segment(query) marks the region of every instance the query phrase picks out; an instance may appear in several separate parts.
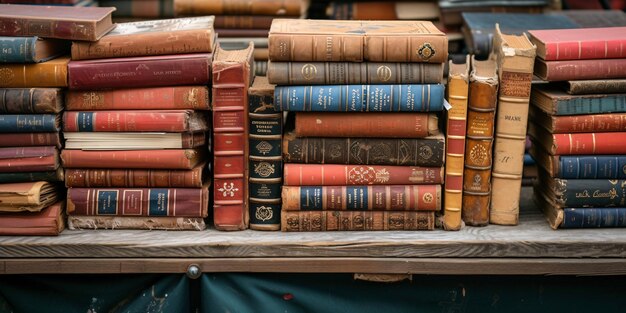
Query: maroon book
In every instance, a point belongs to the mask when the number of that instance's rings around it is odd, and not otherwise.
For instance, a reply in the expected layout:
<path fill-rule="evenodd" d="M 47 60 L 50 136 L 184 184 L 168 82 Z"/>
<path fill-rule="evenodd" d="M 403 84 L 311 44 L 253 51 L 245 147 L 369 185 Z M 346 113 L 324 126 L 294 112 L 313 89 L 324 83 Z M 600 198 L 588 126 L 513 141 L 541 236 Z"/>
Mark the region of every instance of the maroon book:
<path fill-rule="evenodd" d="M 69 85 L 70 89 L 79 90 L 87 90 L 129 87 L 149 87 L 183 85 L 207 85 L 210 81 L 212 53 L 199 54 L 171 55 L 90 60 L 78 61 L 71 61 L 68 66 Z"/>
<path fill-rule="evenodd" d="M 535 62 L 534 73 L 540 78 L 547 81 L 558 81 L 581 80 L 599 79 L 622 78 L 626 78 L 626 58 L 622 59 L 602 59 L 580 60 L 546 61 L 537 58 Z"/>

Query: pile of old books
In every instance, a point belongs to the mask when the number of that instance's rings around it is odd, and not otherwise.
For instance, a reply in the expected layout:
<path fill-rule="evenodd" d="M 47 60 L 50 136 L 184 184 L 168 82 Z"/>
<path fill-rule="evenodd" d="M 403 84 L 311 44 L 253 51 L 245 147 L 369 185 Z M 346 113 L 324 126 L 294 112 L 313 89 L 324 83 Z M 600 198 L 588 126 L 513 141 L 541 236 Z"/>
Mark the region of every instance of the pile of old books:
<path fill-rule="evenodd" d="M 443 62 L 447 62 L 447 37 L 430 22 L 376 21 L 325 21 L 280 19 L 274 21 L 270 30 L 268 80 L 275 85 L 274 104 L 278 110 L 295 111 L 295 129 L 285 134 L 283 143 L 284 159 L 281 223 L 282 231 L 373 230 L 406 230 L 433 229 L 435 225 L 435 212 L 441 210 L 444 154 L 444 137 L 440 133 L 438 112 L 443 111 L 444 89 L 440 83 L 443 77 Z"/>
<path fill-rule="evenodd" d="M 533 141 L 532 153 L 540 169 L 538 182 L 535 186 L 535 198 L 540 207 L 544 209 L 552 228 L 611 227 L 626 227 L 626 50 L 622 48 L 626 43 L 626 27 L 612 27 L 610 28 L 548 30 L 530 31 L 531 39 L 537 46 L 536 76 L 552 83 L 533 86 L 529 131 Z"/>
<path fill-rule="evenodd" d="M 208 189 L 205 185 L 207 156 L 208 130 L 206 111 L 210 108 L 208 84 L 210 80 L 210 67 L 214 45 L 213 16 L 206 17 L 123 23 L 96 42 L 74 42 L 72 48 L 72 61 L 68 64 L 69 86 L 63 129 L 66 145 L 61 157 L 66 170 L 68 224 L 70 229 L 120 228 L 141 229 L 187 229 L 200 230 L 205 228 L 204 218 L 208 215 Z"/>

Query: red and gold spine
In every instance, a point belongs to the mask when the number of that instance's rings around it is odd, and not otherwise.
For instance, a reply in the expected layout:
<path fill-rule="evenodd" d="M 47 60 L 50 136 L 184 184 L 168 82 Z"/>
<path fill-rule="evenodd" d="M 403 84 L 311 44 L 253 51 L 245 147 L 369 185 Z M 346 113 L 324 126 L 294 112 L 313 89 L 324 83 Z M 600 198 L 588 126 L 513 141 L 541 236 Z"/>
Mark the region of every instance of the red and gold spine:
<path fill-rule="evenodd" d="M 18 147 L 0 148 L 0 173 L 21 172 L 34 172 L 53 171 L 57 169 L 59 165 L 58 154 L 58 150 L 53 146 L 44 146 L 40 147 Z"/>
<path fill-rule="evenodd" d="M 298 164 L 290 163 L 284 165 L 284 186 L 315 186 L 319 185 L 323 186 L 342 185 L 401 185 L 424 184 L 442 184 L 444 167 L 387 166 L 351 165 L 317 164 Z"/>
<path fill-rule="evenodd" d="M 5 133 L 0 135 L 0 147 L 7 147 L 30 146 L 53 146 L 60 147 L 60 142 L 59 133 Z"/>
<path fill-rule="evenodd" d="M 119 111 L 101 111 L 91 112 L 69 111 L 64 113 L 63 119 L 65 132 L 160 132 L 185 132 L 189 130 L 189 122 L 190 111 L 130 111 L 121 110 Z"/>
<path fill-rule="evenodd" d="M 161 170 L 139 169 L 65 169 L 65 181 L 66 187 L 141 187 L 145 188 L 164 187 L 187 188 L 197 188 L 202 187 L 204 164 L 192 168 L 192 170 Z"/>
<path fill-rule="evenodd" d="M 610 114 L 596 114 L 584 115 L 562 116 L 552 116 L 552 125 L 553 133 L 571 133 L 594 132 L 621 132 L 626 131 L 626 113 L 614 113 Z"/>
<path fill-rule="evenodd" d="M 143 150 L 113 151 L 94 151 L 72 150 L 64 149 L 61 154 L 64 168 L 100 168 L 157 169 L 192 169 L 204 155 L 200 150 L 192 149 Z"/>
<path fill-rule="evenodd" d="M 293 231 L 297 232 L 334 231 L 371 231 L 416 230 L 434 230 L 435 212 L 431 211 L 424 211 L 420 212 L 412 211 L 281 211 L 281 230 L 286 232 Z"/>
<path fill-rule="evenodd" d="M 553 134 L 553 154 L 556 155 L 599 154 L 626 154 L 626 132 L 609 132 L 607 133 L 588 133 L 566 134 Z"/>

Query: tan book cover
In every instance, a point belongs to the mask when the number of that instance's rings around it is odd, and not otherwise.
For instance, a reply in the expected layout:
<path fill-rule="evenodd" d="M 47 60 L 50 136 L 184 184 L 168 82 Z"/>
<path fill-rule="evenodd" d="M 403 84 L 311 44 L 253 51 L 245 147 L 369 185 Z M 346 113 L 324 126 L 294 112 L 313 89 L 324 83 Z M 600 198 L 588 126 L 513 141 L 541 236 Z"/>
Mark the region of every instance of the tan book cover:
<path fill-rule="evenodd" d="M 0 64 L 0 87 L 22 88 L 45 87 L 68 87 L 68 80 L 67 67 L 70 60 L 69 57 L 61 57 L 41 63 L 29 64 Z"/>
<path fill-rule="evenodd" d="M 57 201 L 58 195 L 57 188 L 51 183 L 43 181 L 37 182 L 13 183 L 4 184 L 0 184 L 0 212 L 13 212 L 28 211 L 37 212 Z"/>

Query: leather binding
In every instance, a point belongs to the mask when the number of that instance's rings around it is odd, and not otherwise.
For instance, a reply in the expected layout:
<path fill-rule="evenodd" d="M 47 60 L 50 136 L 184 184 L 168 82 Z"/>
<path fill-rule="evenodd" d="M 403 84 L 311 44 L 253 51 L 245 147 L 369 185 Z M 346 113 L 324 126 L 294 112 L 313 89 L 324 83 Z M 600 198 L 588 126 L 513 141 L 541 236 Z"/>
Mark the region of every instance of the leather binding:
<path fill-rule="evenodd" d="M 464 161 L 466 125 L 468 102 L 470 58 L 468 55 L 463 63 L 456 64 L 451 61 L 449 63 L 449 71 L 447 95 L 447 99 L 451 107 L 447 113 L 446 128 L 446 159 L 445 176 L 443 229 L 448 230 L 458 230 L 462 227 L 461 218 L 463 187 Z"/>
<path fill-rule="evenodd" d="M 435 212 L 431 211 L 283 211 L 281 214 L 281 230 L 287 232 L 344 231 L 368 231 L 433 230 L 435 222 Z"/>
<path fill-rule="evenodd" d="M 60 113 L 63 109 L 63 94 L 62 89 L 58 88 L 0 88 L 0 113 L 11 113 L 16 114 L 35 113 L 39 114 L 44 113 Z"/>
<path fill-rule="evenodd" d="M 607 27 L 605 28 L 560 29 L 554 30 L 529 30 L 529 38 L 533 44 L 537 45 L 537 57 L 547 61 L 562 60 L 601 59 L 615 59 L 626 58 L 626 52 L 623 48 L 626 43 L 626 27 Z"/>
<path fill-rule="evenodd" d="M 273 20 L 276 16 L 266 15 L 218 15 L 220 16 L 215 16 L 214 27 L 217 28 L 244 29 L 269 29 Z"/>
<path fill-rule="evenodd" d="M 261 15 L 284 16 L 300 16 L 303 8 L 300 1 L 280 0 L 214 0 L 210 1 L 198 0 L 176 0 L 174 3 L 174 11 L 176 16 L 203 15 Z"/>
<path fill-rule="evenodd" d="M 72 150 L 64 149 L 61 153 L 62 162 L 64 168 L 95 168 L 114 169 L 118 168 L 133 169 L 191 169 L 204 160 L 205 152 L 201 149 L 132 150 L 122 151 L 94 151 Z"/>
<path fill-rule="evenodd" d="M 54 114 L 8 114 L 6 115 L 0 115 L 0 133 L 26 133 L 49 132 L 58 132 L 60 129 L 60 115 Z"/>
<path fill-rule="evenodd" d="M 72 230 L 91 229 L 128 229 L 137 230 L 141 229 L 146 230 L 166 230 L 170 231 L 177 230 L 206 230 L 206 225 L 203 218 L 183 217 L 138 217 L 116 216 L 68 216 L 68 229 Z"/>
<path fill-rule="evenodd" d="M 528 151 L 536 161 L 538 166 L 545 171 L 550 177 L 554 177 L 568 179 L 626 179 L 626 155 L 574 155 L 570 156 L 564 155 L 550 155 L 536 144 Z"/>
<path fill-rule="evenodd" d="M 280 223 L 282 173 L 282 120 L 283 116 L 282 112 L 277 111 L 274 102 L 274 85 L 270 84 L 265 76 L 257 76 L 248 92 L 249 98 L 249 167 L 250 171 L 249 182 L 249 202 L 250 228 L 257 230 L 280 230 Z"/>
<path fill-rule="evenodd" d="M 44 87 L 68 87 L 68 69 L 69 57 L 60 57 L 45 62 L 32 64 L 0 64 L 0 87 L 21 88 Z M 0 29 L 2 22 L 0 16 Z"/>
<path fill-rule="evenodd" d="M 4 213 L 0 219 L 0 236 L 57 236 L 65 227 L 64 209 L 65 205 L 62 200 L 43 209 L 39 212 L 26 212 Z"/>
<path fill-rule="evenodd" d="M 12 37 L 0 36 L 0 51 L 3 51 L 0 55 L 0 63 L 37 63 L 44 62 L 67 53 L 71 44 L 67 41 L 56 39 L 47 39 L 34 36 L 32 37 Z"/>
<path fill-rule="evenodd" d="M 551 115 L 541 110 L 534 106 L 531 106 L 529 115 L 534 122 L 554 134 L 567 133 L 604 132 L 622 132 L 626 131 L 626 113 L 615 113 L 593 114 L 579 115 L 563 116 Z"/>
<path fill-rule="evenodd" d="M 535 62 L 535 73 L 540 79 L 548 81 L 588 80 L 593 79 L 599 79 L 622 78 L 626 77 L 626 58 L 622 59 L 604 59 L 582 60 L 547 61 L 537 58 Z"/>
<path fill-rule="evenodd" d="M 531 121 L 528 127 L 528 133 L 534 140 L 534 144 L 539 146 L 552 155 L 570 155 L 591 154 L 595 155 L 604 154 L 626 154 L 626 145 L 624 145 L 624 138 L 626 138 L 626 132 L 609 132 L 553 134 L 541 126 Z"/>
<path fill-rule="evenodd" d="M 209 130 L 206 118 L 202 112 L 197 112 L 190 110 L 120 110 L 118 111 L 65 111 L 63 117 L 64 122 L 63 129 L 64 132 L 196 132 Z"/>
<path fill-rule="evenodd" d="M 571 95 L 601 94 L 616 93 L 626 93 L 626 79 L 601 79 L 599 80 L 572 80 L 566 82 L 566 92 Z"/>
<path fill-rule="evenodd" d="M 0 148 L 0 172 L 36 172 L 55 171 L 59 166 L 59 153 L 55 146 L 36 146 L 34 147 L 10 147 Z"/>
<path fill-rule="evenodd" d="M 217 230 L 242 230 L 248 228 L 249 219 L 248 202 L 248 157 L 249 153 L 248 138 L 249 129 L 248 104 L 248 89 L 252 81 L 252 59 L 253 43 L 244 50 L 223 50 L 218 45 L 213 66 L 213 83 L 212 87 L 214 144 L 214 224 Z"/>
<path fill-rule="evenodd" d="M 4 133 L 0 134 L 0 147 L 15 147 L 19 146 L 23 147 L 30 146 L 56 146 L 57 148 L 61 148 L 61 143 L 58 132 L 48 132 L 44 133 L 34 132 L 32 133 Z"/>
<path fill-rule="evenodd" d="M 547 85 L 538 85 L 532 88 L 531 97 L 531 103 L 545 112 L 552 115 L 579 115 L 594 114 L 617 113 L 622 113 L 626 112 L 626 94 L 622 93 L 614 94 L 602 94 L 570 95 L 566 93 L 556 86 L 549 84 Z"/>
<path fill-rule="evenodd" d="M 475 226 L 486 226 L 489 222 L 489 212 L 491 193 L 491 177 L 492 157 L 495 117 L 495 113 L 497 105 L 498 83 L 497 66 L 496 61 L 494 57 L 481 61 L 473 59 L 469 87 L 469 107 L 467 127 L 467 137 L 465 155 L 465 163 L 463 189 L 463 203 L 462 218 L 466 225 Z"/>
<path fill-rule="evenodd" d="M 495 135 L 492 177 L 492 190 L 490 212 L 490 223 L 504 225 L 517 225 L 519 221 L 519 208 L 527 123 L 531 85 L 536 48 L 528 39 L 525 34 L 519 36 L 502 34 L 497 24 L 494 44 L 496 48 L 498 59 L 498 70 L 500 81 Z"/>
<path fill-rule="evenodd" d="M 425 184 L 439 184 L 443 183 L 444 167 L 424 167 L 364 165 L 305 164 L 287 163 L 284 166 L 284 186 L 309 186 L 324 185 L 328 186 L 337 185 L 402 185 Z"/>
<path fill-rule="evenodd" d="M 161 170 L 147 169 L 73 169 L 69 168 L 65 170 L 65 183 L 66 187 L 124 187 L 131 188 L 135 187 L 146 188 L 170 187 L 175 188 L 201 188 L 206 170 L 206 164 L 202 163 L 189 170 L 173 170 L 165 169 Z"/>
<path fill-rule="evenodd" d="M 35 182 L 40 181 L 56 182 L 63 181 L 64 177 L 63 170 L 60 166 L 56 171 L 32 172 L 20 172 L 4 173 L 0 173 L 0 183 L 4 184 L 7 183 Z"/>

